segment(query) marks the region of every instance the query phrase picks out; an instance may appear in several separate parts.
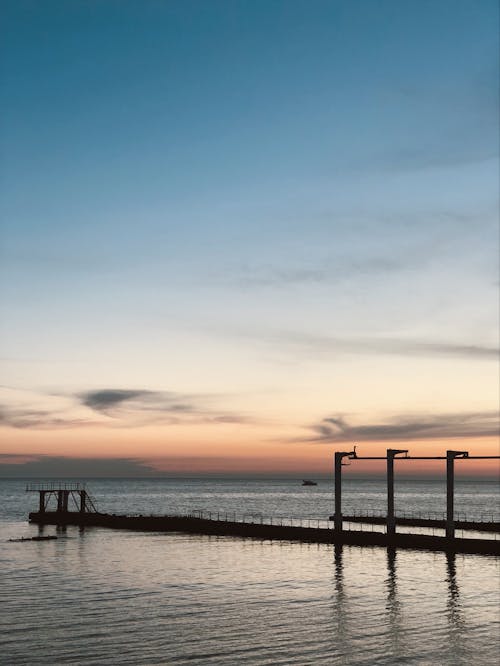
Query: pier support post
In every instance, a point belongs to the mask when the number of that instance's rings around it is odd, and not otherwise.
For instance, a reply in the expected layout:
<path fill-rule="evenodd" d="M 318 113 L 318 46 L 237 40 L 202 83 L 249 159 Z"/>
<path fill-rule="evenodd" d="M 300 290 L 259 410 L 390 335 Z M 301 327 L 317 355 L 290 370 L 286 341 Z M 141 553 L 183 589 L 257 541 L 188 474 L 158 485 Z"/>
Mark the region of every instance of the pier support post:
<path fill-rule="evenodd" d="M 58 490 L 57 493 L 57 511 L 61 513 L 64 509 L 64 490 Z"/>
<path fill-rule="evenodd" d="M 39 492 L 39 513 L 45 513 L 45 499 L 46 491 L 42 490 L 40 491 Z"/>
<path fill-rule="evenodd" d="M 85 490 L 81 490 L 79 491 L 80 497 L 80 513 L 85 513 L 86 507 L 86 494 L 87 494 Z"/>
<path fill-rule="evenodd" d="M 447 506 L 446 529 L 446 539 L 454 539 L 455 534 L 454 511 L 454 460 L 457 458 L 467 458 L 469 452 L 448 450 L 446 458 L 447 484 Z"/>
<path fill-rule="evenodd" d="M 394 536 L 396 531 L 394 505 L 394 458 L 399 454 L 407 454 L 408 450 L 387 449 L 387 524 L 387 533 L 388 537 Z"/>
<path fill-rule="evenodd" d="M 342 529 L 341 495 L 341 476 L 342 468 L 341 470 L 343 454 L 339 452 L 335 452 L 335 467 L 334 486 L 335 500 L 334 523 L 334 529 L 336 533 L 340 533 Z"/>
<path fill-rule="evenodd" d="M 356 457 L 355 449 L 351 452 L 335 452 L 335 467 L 334 486 L 335 500 L 334 523 L 334 532 L 337 534 L 341 534 L 343 529 L 342 508 L 342 490 L 341 486 L 342 478 L 342 467 L 345 463 L 342 462 L 345 457 L 352 459 Z"/>

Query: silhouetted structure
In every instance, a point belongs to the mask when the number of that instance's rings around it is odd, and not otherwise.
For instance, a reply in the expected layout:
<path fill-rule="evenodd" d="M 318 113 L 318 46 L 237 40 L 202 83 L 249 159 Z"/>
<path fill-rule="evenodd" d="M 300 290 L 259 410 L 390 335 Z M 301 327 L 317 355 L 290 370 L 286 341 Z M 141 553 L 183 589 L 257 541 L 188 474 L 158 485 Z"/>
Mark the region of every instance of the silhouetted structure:
<path fill-rule="evenodd" d="M 356 446 L 352 452 L 336 452 L 334 465 L 335 475 L 335 497 L 334 528 L 336 533 L 340 535 L 343 530 L 343 521 L 341 501 L 342 494 L 341 489 L 342 476 L 341 469 L 344 457 L 350 460 L 387 460 L 387 510 L 386 523 L 388 540 L 396 536 L 396 522 L 394 508 L 394 459 L 401 454 L 405 455 L 396 459 L 405 461 L 420 460 L 446 460 L 447 498 L 446 525 L 446 538 L 450 540 L 454 539 L 455 533 L 454 506 L 454 462 L 456 458 L 479 459 L 499 459 L 500 456 L 469 456 L 469 452 L 448 450 L 446 456 L 408 456 L 408 450 L 387 449 L 387 456 L 367 456 L 361 457 L 356 454 Z"/>
<path fill-rule="evenodd" d="M 102 527 L 143 531 L 166 532 L 175 532 L 219 536 L 249 537 L 267 540 L 281 540 L 302 542 L 367 546 L 389 546 L 410 549 L 419 549 L 465 553 L 500 555 L 500 541 L 492 539 L 460 538 L 449 539 L 442 537 L 423 534 L 396 534 L 390 540 L 385 533 L 377 532 L 343 530 L 340 534 L 333 529 L 275 524 L 267 524 L 260 522 L 238 522 L 230 519 L 226 520 L 205 518 L 189 515 L 137 516 L 73 512 L 60 512 L 31 513 L 29 517 L 30 521 L 41 525 L 73 525 L 81 527 Z"/>
<path fill-rule="evenodd" d="M 334 487 L 335 501 L 334 528 L 336 533 L 341 534 L 343 528 L 342 507 L 342 487 L 341 483 L 342 477 L 342 466 L 347 464 L 343 462 L 344 458 L 353 459 L 356 457 L 355 447 L 352 452 L 335 452 L 334 457 Z"/>
<path fill-rule="evenodd" d="M 395 534 L 396 526 L 394 508 L 394 458 L 398 455 L 403 453 L 407 455 L 409 450 L 403 450 L 387 449 L 387 534 L 391 537 Z"/>
<path fill-rule="evenodd" d="M 70 498 L 74 505 L 80 513 L 93 512 L 97 511 L 94 501 L 86 489 L 85 484 L 78 482 L 71 483 L 52 481 L 51 482 L 31 483 L 27 484 L 26 488 L 26 492 L 39 492 L 39 513 L 43 514 L 47 511 L 52 497 L 55 501 L 57 506 L 57 512 L 60 513 L 69 511 Z"/>
<path fill-rule="evenodd" d="M 448 450 L 446 459 L 447 473 L 447 507 L 446 530 L 446 537 L 450 539 L 454 538 L 455 533 L 454 510 L 454 462 L 456 458 L 468 458 L 469 456 L 468 452 Z"/>
<path fill-rule="evenodd" d="M 284 525 L 282 518 L 279 524 L 265 523 L 262 516 L 257 523 L 254 518 L 237 520 L 236 516 L 221 518 L 219 514 L 205 518 L 200 511 L 191 515 L 137 516 L 99 513 L 84 484 L 55 482 L 27 485 L 26 491 L 39 493 L 39 512 L 29 513 L 29 520 L 38 524 L 91 526 L 150 531 L 178 531 L 197 534 L 234 536 L 322 543 L 380 546 L 468 553 L 500 555 L 500 542 L 492 539 L 455 538 L 454 501 L 454 462 L 456 458 L 479 459 L 499 459 L 500 456 L 470 456 L 464 451 L 448 451 L 446 456 L 409 456 L 407 450 L 388 449 L 385 457 L 358 457 L 355 446 L 352 451 L 335 452 L 335 497 L 334 530 L 319 526 Z M 394 459 L 407 461 L 414 460 L 447 460 L 447 503 L 446 522 L 419 518 L 399 518 L 395 516 L 394 505 Z M 346 460 L 387 460 L 387 514 L 385 518 L 359 517 L 357 522 L 386 523 L 387 533 L 343 530 L 343 521 L 357 518 L 342 516 L 342 467 Z M 446 528 L 446 537 L 423 534 L 403 534 L 395 532 L 398 524 Z M 483 524 L 488 531 L 498 531 L 498 523 L 476 523 L 468 521 L 465 527 L 481 530 Z M 56 499 L 56 511 L 47 511 L 51 498 Z M 69 501 L 72 497 L 77 511 L 69 511 Z"/>

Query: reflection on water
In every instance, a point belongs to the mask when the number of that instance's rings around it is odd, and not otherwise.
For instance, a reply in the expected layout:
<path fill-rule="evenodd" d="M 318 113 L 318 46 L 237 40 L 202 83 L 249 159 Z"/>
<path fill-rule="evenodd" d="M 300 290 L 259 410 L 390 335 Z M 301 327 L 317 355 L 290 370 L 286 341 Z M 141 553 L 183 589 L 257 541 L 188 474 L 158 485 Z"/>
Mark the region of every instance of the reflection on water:
<path fill-rule="evenodd" d="M 457 580 L 456 557 L 455 553 L 447 553 L 446 556 L 447 583 L 448 587 L 447 606 L 447 614 L 449 630 L 448 634 L 448 638 L 450 649 L 450 653 L 457 656 L 459 660 L 457 663 L 466 663 L 465 658 L 467 639 L 467 629 L 464 615 L 461 606 L 459 585 Z"/>
<path fill-rule="evenodd" d="M 388 547 L 387 550 L 387 574 L 386 583 L 387 597 L 386 606 L 388 617 L 388 622 L 390 630 L 389 634 L 392 650 L 393 655 L 402 655 L 404 648 L 403 643 L 401 639 L 403 631 L 401 613 L 401 605 L 397 593 L 397 585 L 396 562 L 397 552 L 395 548 Z"/>
<path fill-rule="evenodd" d="M 500 643 L 497 630 L 498 611 L 499 558 L 367 548 L 289 543 L 177 534 L 159 534 L 70 527 L 63 530 L 28 525 L 24 520 L 6 512 L 0 486 L 0 566 L 1 588 L 0 621 L 0 663 L 10 666 L 77 664 L 88 666 L 105 664 L 143 666 L 155 664 L 233 666 L 306 665 L 398 666 L 402 664 L 496 664 Z M 15 543 L 7 542 L 10 537 L 57 533 L 56 541 Z M 258 502 L 265 510 L 267 486 L 262 482 Z M 276 487 L 269 484 L 269 506 L 277 505 Z M 231 487 L 234 502 L 243 500 L 243 489 L 239 494 Z M 121 505 L 137 502 L 123 495 Z M 308 495 L 306 511 L 313 512 L 313 505 Z M 20 491 L 12 506 L 24 499 Z M 220 495 L 210 500 L 216 506 Z"/>
<path fill-rule="evenodd" d="M 347 620 L 348 612 L 343 580 L 343 545 L 334 545 L 334 577 L 333 612 L 334 633 L 336 640 L 336 650 L 340 658 L 347 658 L 349 651 L 349 643 L 347 639 Z"/>
<path fill-rule="evenodd" d="M 457 583 L 456 560 L 456 555 L 449 551 L 446 555 L 447 574 L 448 592 L 448 610 L 450 622 L 453 626 L 461 627 L 464 624 L 461 618 L 459 589 Z"/>

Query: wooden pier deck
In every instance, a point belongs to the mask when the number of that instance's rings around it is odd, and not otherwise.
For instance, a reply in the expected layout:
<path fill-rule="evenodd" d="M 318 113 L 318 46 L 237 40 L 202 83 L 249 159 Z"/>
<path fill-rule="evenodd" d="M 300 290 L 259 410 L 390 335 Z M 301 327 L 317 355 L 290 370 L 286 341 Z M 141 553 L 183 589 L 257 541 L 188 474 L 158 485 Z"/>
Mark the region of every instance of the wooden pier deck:
<path fill-rule="evenodd" d="M 440 536 L 398 533 L 391 535 L 376 531 L 344 530 L 340 532 L 324 527 L 315 527 L 295 526 L 203 518 L 191 515 L 185 516 L 168 515 L 160 516 L 141 516 L 119 515 L 91 512 L 46 511 L 29 513 L 29 522 L 41 525 L 73 525 L 83 527 L 98 527 L 153 532 L 178 532 L 204 535 L 257 538 L 263 540 L 279 540 L 325 544 L 343 544 L 348 545 L 390 547 L 461 553 L 492 555 L 500 556 L 500 541 L 493 539 L 457 538 L 450 539 Z"/>

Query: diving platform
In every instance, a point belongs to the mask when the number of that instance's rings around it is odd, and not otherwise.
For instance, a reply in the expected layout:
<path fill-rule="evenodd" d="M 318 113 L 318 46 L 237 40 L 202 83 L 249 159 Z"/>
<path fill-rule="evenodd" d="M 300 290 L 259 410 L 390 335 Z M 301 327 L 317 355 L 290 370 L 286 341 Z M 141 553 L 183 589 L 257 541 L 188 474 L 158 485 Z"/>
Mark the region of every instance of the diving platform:
<path fill-rule="evenodd" d="M 97 509 L 95 501 L 86 488 L 86 484 L 79 482 L 68 482 L 50 481 L 48 482 L 34 482 L 26 484 L 26 492 L 35 492 L 39 493 L 39 513 L 43 515 L 50 509 L 50 506 L 55 504 L 57 513 L 68 513 L 71 507 L 75 508 L 80 513 L 96 513 Z"/>

